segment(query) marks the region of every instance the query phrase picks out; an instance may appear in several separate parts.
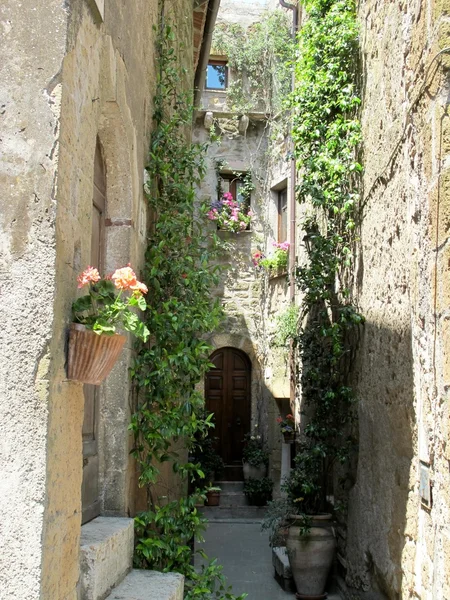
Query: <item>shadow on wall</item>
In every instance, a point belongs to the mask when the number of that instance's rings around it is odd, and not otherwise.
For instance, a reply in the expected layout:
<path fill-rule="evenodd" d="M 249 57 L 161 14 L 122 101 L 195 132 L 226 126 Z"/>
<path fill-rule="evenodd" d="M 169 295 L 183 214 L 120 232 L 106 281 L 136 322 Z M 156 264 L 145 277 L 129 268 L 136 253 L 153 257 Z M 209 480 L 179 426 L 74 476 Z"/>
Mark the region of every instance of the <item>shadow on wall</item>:
<path fill-rule="evenodd" d="M 356 475 L 356 483 L 349 493 L 347 532 L 342 530 L 339 538 L 340 570 L 348 587 L 358 590 L 358 598 L 376 599 L 381 598 L 398 599 L 402 598 L 402 554 L 408 538 L 412 532 L 408 531 L 407 512 L 409 495 L 414 485 L 415 473 L 413 461 L 416 436 L 416 429 L 411 331 L 409 326 L 388 329 L 367 321 L 362 334 L 357 359 L 353 368 L 355 393 L 359 401 L 359 452 Z"/>

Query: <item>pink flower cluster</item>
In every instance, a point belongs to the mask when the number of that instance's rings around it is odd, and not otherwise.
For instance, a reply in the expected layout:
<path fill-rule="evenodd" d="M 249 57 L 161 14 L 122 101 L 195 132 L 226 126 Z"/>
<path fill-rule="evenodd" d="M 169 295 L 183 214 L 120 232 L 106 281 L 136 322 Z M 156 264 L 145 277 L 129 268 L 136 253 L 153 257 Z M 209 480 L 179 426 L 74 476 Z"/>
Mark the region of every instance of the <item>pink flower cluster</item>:
<path fill-rule="evenodd" d="M 273 246 L 278 249 L 285 251 L 288 251 L 290 246 L 290 243 L 287 241 L 283 242 L 273 242 Z"/>
<path fill-rule="evenodd" d="M 230 192 L 223 193 L 223 195 L 219 203 L 219 208 L 212 207 L 210 211 L 207 214 L 208 220 L 217 221 L 218 228 L 232 231 L 236 233 L 245 230 L 249 225 L 253 213 L 250 209 L 246 212 L 242 211 L 242 206 L 235 200 Z"/>
<path fill-rule="evenodd" d="M 107 279 L 111 279 L 114 283 L 115 287 L 120 290 L 131 290 L 136 295 L 146 294 L 148 290 L 147 286 L 138 280 L 135 273 L 129 263 L 127 266 L 116 270 L 112 275 L 104 277 Z M 79 289 L 91 283 L 97 283 L 101 278 L 97 269 L 93 267 L 89 266 L 77 278 Z"/>
<path fill-rule="evenodd" d="M 252 259 L 253 265 L 256 267 L 260 267 L 260 262 L 263 258 L 264 260 L 264 255 L 260 250 L 253 252 Z"/>

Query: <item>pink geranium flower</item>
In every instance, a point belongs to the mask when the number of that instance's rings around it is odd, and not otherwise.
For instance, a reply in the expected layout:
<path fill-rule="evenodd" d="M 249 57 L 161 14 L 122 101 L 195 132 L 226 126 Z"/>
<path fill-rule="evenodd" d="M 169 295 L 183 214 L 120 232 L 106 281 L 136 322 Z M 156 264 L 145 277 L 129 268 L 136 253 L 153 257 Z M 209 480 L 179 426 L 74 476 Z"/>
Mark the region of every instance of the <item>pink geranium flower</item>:
<path fill-rule="evenodd" d="M 127 267 L 122 268 L 115 271 L 112 276 L 112 279 L 116 288 L 123 290 L 130 289 L 134 289 L 137 285 L 137 280 L 136 275 L 131 267 L 127 265 Z"/>
<path fill-rule="evenodd" d="M 93 267 L 89 266 L 77 277 L 78 284 L 78 288 L 81 288 L 90 283 L 97 283 L 100 279 L 100 275 L 97 269 Z"/>

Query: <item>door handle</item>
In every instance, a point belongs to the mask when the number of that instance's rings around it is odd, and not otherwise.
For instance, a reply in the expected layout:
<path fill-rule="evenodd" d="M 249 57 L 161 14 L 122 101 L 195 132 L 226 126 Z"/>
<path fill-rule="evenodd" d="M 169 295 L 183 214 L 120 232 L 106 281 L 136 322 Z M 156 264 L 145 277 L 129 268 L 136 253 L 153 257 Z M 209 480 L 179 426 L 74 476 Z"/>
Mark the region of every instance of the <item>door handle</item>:
<path fill-rule="evenodd" d="M 241 419 L 242 418 L 238 417 L 236 419 L 236 425 L 239 426 L 241 425 Z"/>

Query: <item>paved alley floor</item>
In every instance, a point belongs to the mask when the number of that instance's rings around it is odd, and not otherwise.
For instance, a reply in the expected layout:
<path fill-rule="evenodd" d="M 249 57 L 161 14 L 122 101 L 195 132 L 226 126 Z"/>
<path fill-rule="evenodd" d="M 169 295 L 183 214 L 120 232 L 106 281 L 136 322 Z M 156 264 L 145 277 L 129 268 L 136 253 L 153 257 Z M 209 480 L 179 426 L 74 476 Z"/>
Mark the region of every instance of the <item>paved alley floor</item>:
<path fill-rule="evenodd" d="M 210 559 L 217 558 L 219 563 L 224 567 L 223 571 L 229 583 L 233 588 L 233 594 L 238 595 L 244 592 L 248 593 L 247 600 L 288 600 L 296 598 L 293 593 L 284 592 L 273 577 L 272 558 L 268 532 L 262 532 L 260 523 L 231 522 L 210 522 L 205 535 L 205 542 L 202 546 Z M 330 594 L 327 600 L 341 600 L 339 595 Z"/>

